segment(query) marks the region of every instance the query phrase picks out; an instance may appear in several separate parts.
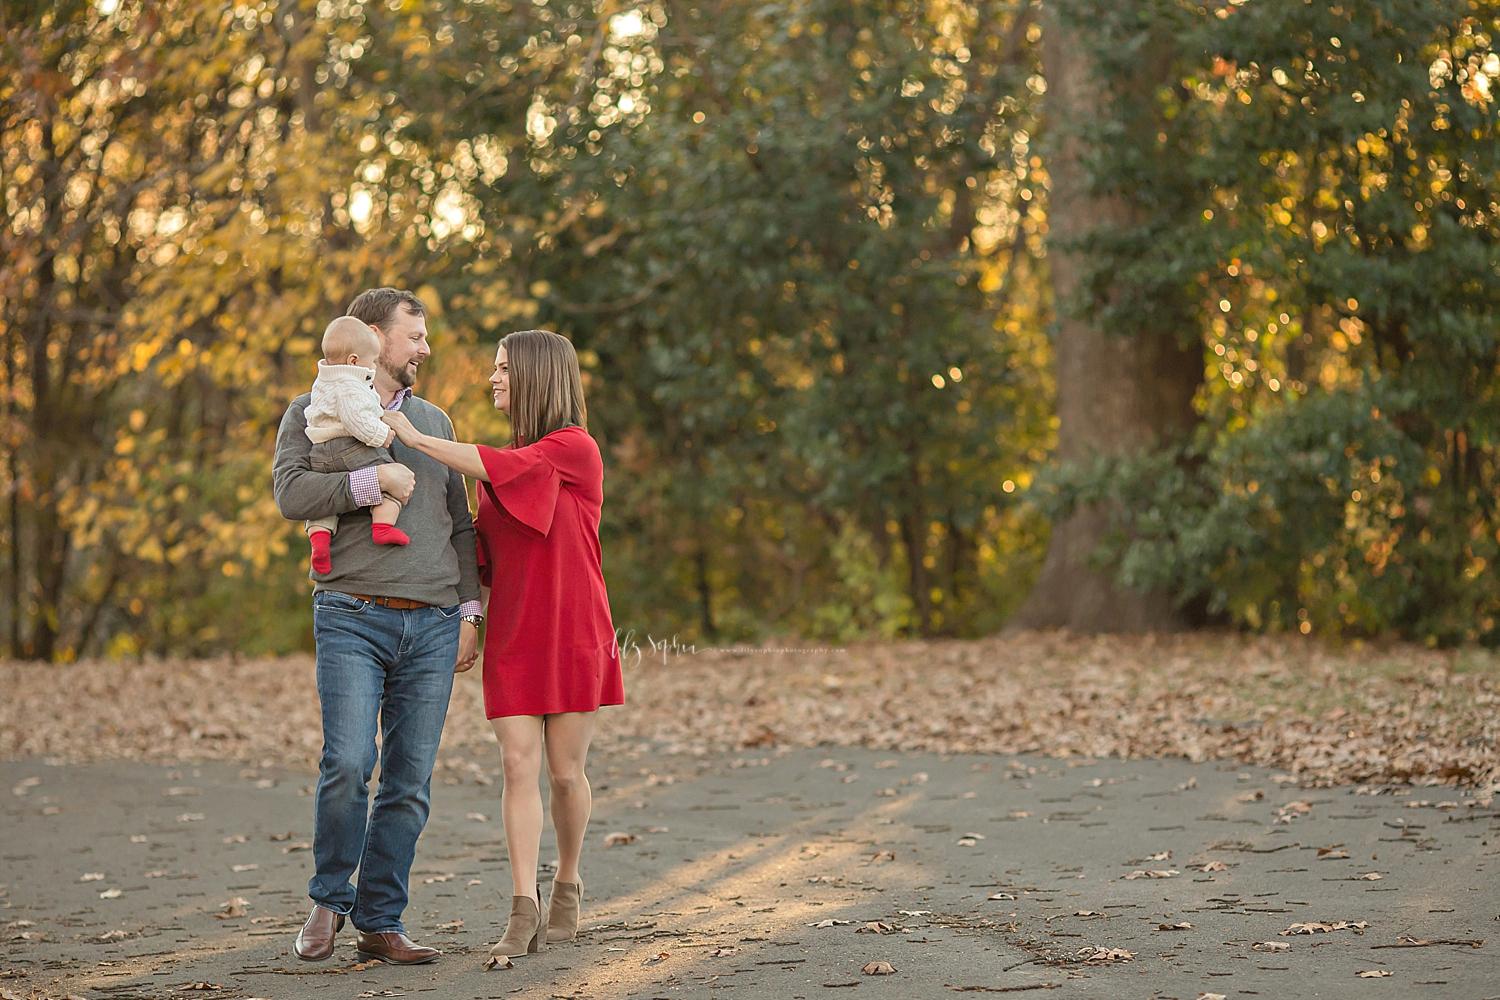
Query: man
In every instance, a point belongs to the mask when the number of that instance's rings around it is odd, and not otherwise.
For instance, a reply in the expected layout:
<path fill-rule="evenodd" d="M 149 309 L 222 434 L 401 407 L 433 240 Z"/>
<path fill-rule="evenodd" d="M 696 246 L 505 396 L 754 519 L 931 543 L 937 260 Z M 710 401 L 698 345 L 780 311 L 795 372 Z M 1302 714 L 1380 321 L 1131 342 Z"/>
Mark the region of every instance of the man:
<path fill-rule="evenodd" d="M 295 941 L 297 957 L 311 962 L 329 957 L 346 916 L 353 921 L 360 956 L 400 965 L 433 961 L 441 952 L 412 943 L 401 925 L 415 845 L 429 815 L 431 778 L 455 672 L 469 669 L 476 660 L 481 607 L 473 528 L 463 476 L 395 442 L 390 449 L 397 462 L 338 474 L 313 472 L 304 412 L 311 394 L 293 400 L 279 427 L 273 471 L 275 500 L 282 515 L 298 521 L 338 515 L 341 527 L 332 540 L 332 571 L 314 574 L 314 631 L 324 742 L 314 806 L 312 912 Z M 372 327 L 382 340 L 373 383 L 386 409 L 399 410 L 426 433 L 453 439 L 452 423 L 440 409 L 411 394 L 419 366 L 429 355 L 424 304 L 410 292 L 386 287 L 362 292 L 347 313 Z M 370 512 L 384 492 L 403 502 L 398 524 L 411 540 L 407 547 L 376 546 L 371 539 Z M 368 783 L 376 763 L 376 724 L 381 726 L 380 780 L 373 810 L 368 810 Z M 358 888 L 350 883 L 358 867 Z"/>

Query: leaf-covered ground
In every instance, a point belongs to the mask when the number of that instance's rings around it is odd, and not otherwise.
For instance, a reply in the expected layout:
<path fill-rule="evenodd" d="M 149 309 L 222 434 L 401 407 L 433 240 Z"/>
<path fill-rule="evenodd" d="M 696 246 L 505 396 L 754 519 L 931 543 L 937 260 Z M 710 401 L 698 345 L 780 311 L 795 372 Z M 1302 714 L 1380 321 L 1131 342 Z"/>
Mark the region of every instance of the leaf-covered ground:
<path fill-rule="evenodd" d="M 987 640 L 865 645 L 837 651 L 626 649 L 628 705 L 604 711 L 596 747 L 603 753 L 633 744 L 692 754 L 747 747 L 831 744 L 890 749 L 1090 757 L 1166 756 L 1231 759 L 1272 767 L 1311 784 L 1403 781 L 1493 787 L 1500 781 L 1500 660 L 1488 653 L 1432 651 L 1397 645 L 1330 649 L 1309 641 L 1221 636 L 1075 637 L 1057 633 L 1027 633 Z M 0 757 L 43 756 L 82 761 L 116 758 L 165 760 L 214 758 L 311 768 L 321 742 L 312 659 L 296 657 L 272 660 L 82 662 L 68 665 L 0 664 Z M 449 750 L 492 746 L 476 670 L 459 678 L 444 740 Z"/>

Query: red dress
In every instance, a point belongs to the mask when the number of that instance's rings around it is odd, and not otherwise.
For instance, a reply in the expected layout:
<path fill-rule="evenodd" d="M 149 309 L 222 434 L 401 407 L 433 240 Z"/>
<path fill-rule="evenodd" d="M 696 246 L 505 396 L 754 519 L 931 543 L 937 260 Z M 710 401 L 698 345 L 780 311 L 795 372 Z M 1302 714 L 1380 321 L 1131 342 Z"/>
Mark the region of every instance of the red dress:
<path fill-rule="evenodd" d="M 491 587 L 482 671 L 486 718 L 590 711 L 624 702 L 621 667 L 602 569 L 599 527 L 602 504 L 602 462 L 597 444 L 583 428 L 566 426 L 525 447 L 500 449 L 479 445 L 479 452 L 490 481 L 481 485 L 476 526 L 482 583 Z"/>

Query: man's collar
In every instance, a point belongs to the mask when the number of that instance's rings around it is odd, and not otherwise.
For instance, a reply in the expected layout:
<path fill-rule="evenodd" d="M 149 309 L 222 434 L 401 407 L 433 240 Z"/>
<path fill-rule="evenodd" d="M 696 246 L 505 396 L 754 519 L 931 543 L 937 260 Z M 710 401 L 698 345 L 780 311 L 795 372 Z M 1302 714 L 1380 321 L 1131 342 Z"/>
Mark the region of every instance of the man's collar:
<path fill-rule="evenodd" d="M 400 410 L 405 400 L 411 398 L 414 394 L 411 387 L 403 387 L 396 393 L 391 402 L 383 407 L 386 411 L 395 411 Z"/>

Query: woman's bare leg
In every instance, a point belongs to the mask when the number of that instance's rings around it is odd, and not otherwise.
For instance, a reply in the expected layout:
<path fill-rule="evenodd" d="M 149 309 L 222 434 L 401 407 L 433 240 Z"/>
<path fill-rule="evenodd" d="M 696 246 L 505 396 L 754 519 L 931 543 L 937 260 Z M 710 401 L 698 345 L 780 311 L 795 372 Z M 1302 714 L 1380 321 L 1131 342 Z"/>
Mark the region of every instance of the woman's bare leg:
<path fill-rule="evenodd" d="M 491 720 L 501 747 L 504 781 L 501 797 L 501 811 L 512 875 L 514 895 L 536 898 L 536 880 L 543 816 L 539 784 L 543 754 L 543 716 L 509 716 Z"/>
<path fill-rule="evenodd" d="M 580 883 L 579 861 L 591 812 L 591 789 L 585 773 L 585 763 L 594 728 L 595 714 L 590 712 L 553 714 L 546 717 L 544 735 L 550 792 L 550 804 L 559 852 L 559 867 L 554 879 L 561 882 Z"/>

